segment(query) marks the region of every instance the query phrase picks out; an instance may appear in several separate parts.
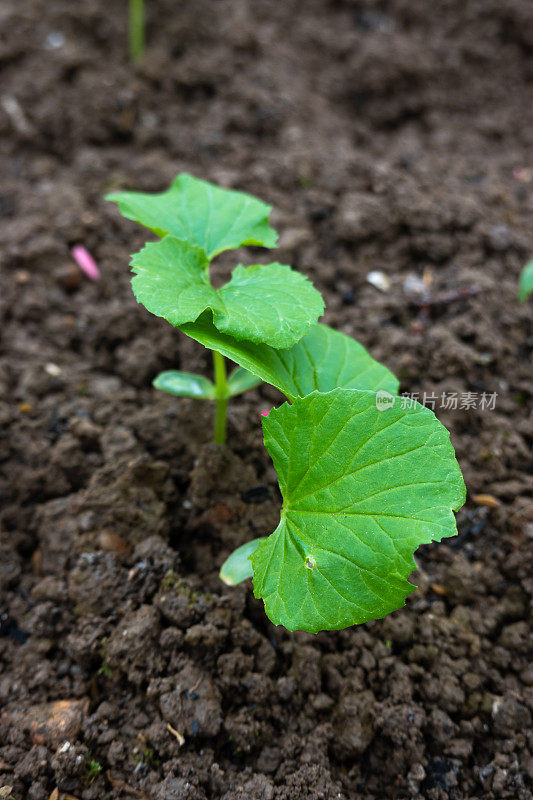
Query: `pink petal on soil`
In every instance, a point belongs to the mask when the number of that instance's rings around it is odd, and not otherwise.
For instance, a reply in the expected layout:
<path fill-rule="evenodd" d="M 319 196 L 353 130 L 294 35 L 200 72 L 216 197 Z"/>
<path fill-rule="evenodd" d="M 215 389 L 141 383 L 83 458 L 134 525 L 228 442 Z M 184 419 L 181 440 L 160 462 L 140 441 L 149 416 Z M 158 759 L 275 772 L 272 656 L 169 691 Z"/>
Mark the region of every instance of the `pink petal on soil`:
<path fill-rule="evenodd" d="M 269 414 L 271 409 L 267 409 L 269 410 L 263 410 L 260 412 L 260 416 L 268 417 Z"/>
<path fill-rule="evenodd" d="M 87 250 L 87 249 L 80 245 L 77 245 L 72 248 L 71 253 L 76 262 L 80 268 L 89 279 L 95 281 L 99 280 L 100 276 L 99 268 L 93 258 Z"/>

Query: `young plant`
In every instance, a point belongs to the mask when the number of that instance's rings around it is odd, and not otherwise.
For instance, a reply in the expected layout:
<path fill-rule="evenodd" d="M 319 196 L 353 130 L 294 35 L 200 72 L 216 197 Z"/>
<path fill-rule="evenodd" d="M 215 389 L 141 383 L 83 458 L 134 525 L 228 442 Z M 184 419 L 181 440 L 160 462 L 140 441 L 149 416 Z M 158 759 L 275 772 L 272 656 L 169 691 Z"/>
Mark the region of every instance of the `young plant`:
<path fill-rule="evenodd" d="M 270 207 L 246 194 L 225 190 L 185 174 L 177 177 L 168 191 L 161 194 L 122 193 L 110 195 L 108 199 L 116 201 L 123 215 L 144 225 L 163 238 L 148 244 L 132 258 L 131 265 L 135 274 L 131 284 L 137 300 L 153 313 L 179 328 L 192 323 L 194 328 L 199 318 L 210 321 L 214 330 L 250 345 L 289 349 L 309 331 L 325 308 L 321 295 L 306 278 L 288 266 L 275 263 L 245 267 L 237 264 L 229 282 L 217 290 L 210 281 L 209 266 L 214 257 L 224 251 L 248 245 L 274 247 L 278 236 L 268 223 Z M 214 383 L 204 377 L 176 371 L 163 372 L 155 381 L 156 387 L 176 395 L 212 400 L 216 403 L 215 442 L 225 442 L 228 399 L 257 385 L 261 378 L 240 367 L 227 379 L 224 358 L 219 348 L 213 348 Z"/>
<path fill-rule="evenodd" d="M 217 404 L 216 441 L 224 440 L 227 398 L 263 380 L 278 388 L 288 400 L 262 420 L 265 444 L 278 474 L 283 501 L 279 525 L 271 535 L 242 545 L 222 566 L 221 577 L 230 586 L 252 576 L 255 596 L 263 599 L 269 619 L 291 630 L 339 629 L 381 617 L 402 606 L 414 586 L 406 579 L 416 567 L 413 555 L 419 545 L 456 534 L 454 513 L 465 501 L 465 486 L 446 430 L 429 409 L 397 396 L 399 382 L 387 368 L 375 361 L 357 341 L 316 321 L 324 309 L 322 299 L 309 281 L 283 264 L 236 267 L 227 286 L 215 290 L 209 279 L 209 262 L 221 251 L 249 245 L 273 247 L 278 236 L 268 225 L 269 207 L 248 195 L 222 189 L 187 175 L 179 175 L 167 192 L 155 195 L 126 192 L 110 196 L 125 216 L 148 227 L 161 238 L 132 257 L 134 294 L 144 306 L 214 352 L 215 380 L 172 371 L 160 374 L 153 385 L 177 395 L 213 399 Z M 239 365 L 226 381 L 224 356 Z"/>
<path fill-rule="evenodd" d="M 519 281 L 519 287 L 518 298 L 520 302 L 524 303 L 532 292 L 533 294 L 533 259 L 522 270 Z"/>
<path fill-rule="evenodd" d="M 85 778 L 88 785 L 91 786 L 102 771 L 102 767 L 100 763 L 93 759 L 88 756 L 86 760 L 85 767 Z"/>
<path fill-rule="evenodd" d="M 144 0 L 129 0 L 129 49 L 131 62 L 135 63 L 143 58 L 145 46 L 145 15 Z"/>

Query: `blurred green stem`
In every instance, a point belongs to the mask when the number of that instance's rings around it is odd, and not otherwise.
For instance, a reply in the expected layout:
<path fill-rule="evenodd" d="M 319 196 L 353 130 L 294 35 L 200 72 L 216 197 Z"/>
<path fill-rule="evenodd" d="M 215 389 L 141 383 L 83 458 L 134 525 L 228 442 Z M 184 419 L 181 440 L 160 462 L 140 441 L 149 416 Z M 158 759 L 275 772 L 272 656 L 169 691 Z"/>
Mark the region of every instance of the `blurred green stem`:
<path fill-rule="evenodd" d="M 144 56 L 145 34 L 144 30 L 145 26 L 145 18 L 144 0 L 130 0 L 129 9 L 129 35 L 130 59 L 133 64 L 137 62 Z"/>
<path fill-rule="evenodd" d="M 228 389 L 226 375 L 225 359 L 219 352 L 213 351 L 214 370 L 216 397 L 216 411 L 214 441 L 218 444 L 224 444 L 226 440 L 227 412 L 228 400 Z"/>

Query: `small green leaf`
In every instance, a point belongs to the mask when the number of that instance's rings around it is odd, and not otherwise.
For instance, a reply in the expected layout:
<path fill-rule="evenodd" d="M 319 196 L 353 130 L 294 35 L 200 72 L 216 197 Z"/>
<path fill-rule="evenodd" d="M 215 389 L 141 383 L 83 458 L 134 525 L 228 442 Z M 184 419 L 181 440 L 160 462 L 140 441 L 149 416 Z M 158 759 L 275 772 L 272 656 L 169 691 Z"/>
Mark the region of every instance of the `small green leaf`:
<path fill-rule="evenodd" d="M 203 248 L 209 261 L 225 250 L 251 245 L 273 248 L 277 241 L 277 233 L 267 225 L 271 207 L 249 195 L 241 192 L 224 189 L 213 184 L 182 172 L 167 191 L 160 193 L 121 192 L 108 195 L 106 199 L 117 203 L 122 215 L 149 228 L 161 237 L 168 233 Z"/>
<path fill-rule="evenodd" d="M 153 384 L 155 388 L 177 396 L 213 400 L 215 397 L 215 386 L 210 380 L 203 376 L 174 370 L 169 370 L 161 373 L 154 379 Z"/>
<path fill-rule="evenodd" d="M 235 396 L 252 389 L 259 385 L 263 380 L 242 367 L 237 367 L 230 376 L 228 380 L 227 385 L 230 396 Z"/>
<path fill-rule="evenodd" d="M 252 565 L 249 557 L 255 552 L 261 542 L 265 540 L 264 537 L 247 542 L 235 550 L 225 561 L 220 570 L 219 577 L 226 584 L 230 586 L 234 586 L 247 579 L 252 577 Z"/>
<path fill-rule="evenodd" d="M 393 394 L 397 393 L 399 385 L 394 375 L 384 366 L 372 358 L 363 346 L 350 337 L 318 323 L 296 344 L 289 350 L 275 349 L 264 344 L 258 345 L 248 342 L 242 342 L 217 330 L 214 326 L 209 314 L 203 314 L 196 322 L 181 326 L 181 330 L 208 348 L 216 350 L 279 389 L 291 400 L 298 396 L 304 396 L 315 390 L 326 392 L 336 388 L 383 389 Z"/>
<path fill-rule="evenodd" d="M 172 237 L 168 236 L 159 242 L 147 244 L 141 251 L 132 256 L 131 267 L 136 274 L 132 279 L 132 287 L 137 300 L 145 306 L 151 313 L 164 318 L 176 327 L 186 321 L 194 321 L 206 308 L 210 302 L 216 304 L 216 293 L 209 281 L 207 257 L 202 249 Z"/>
<path fill-rule="evenodd" d="M 525 302 L 526 300 L 533 291 L 533 259 L 522 270 L 519 281 L 519 290 L 518 297 L 520 302 Z"/>
<path fill-rule="evenodd" d="M 252 557 L 255 597 L 263 598 L 269 619 L 291 630 L 301 629 L 315 633 L 324 629 L 339 629 L 382 617 L 401 606 L 414 587 L 406 579 L 416 567 L 412 553 L 422 544 L 456 534 L 453 512 L 465 503 L 465 486 L 447 432 L 431 411 L 417 404 L 412 408 L 402 408 L 401 397 L 385 411 L 378 411 L 374 392 L 338 389 L 323 395 L 317 392 L 274 410 L 263 420 L 264 440 L 278 474 L 283 498 L 280 525 L 257 549 Z"/>
<path fill-rule="evenodd" d="M 227 313 L 228 320 L 218 320 L 214 309 L 215 325 L 219 330 L 241 339 L 257 343 L 267 343 L 274 348 L 286 348 L 291 346 L 306 334 L 324 310 L 324 303 L 320 294 L 308 279 L 288 266 L 276 263 L 246 267 L 239 265 L 233 270 L 231 281 L 217 292 Z"/>
<path fill-rule="evenodd" d="M 266 342 L 273 347 L 290 347 L 306 333 L 323 311 L 324 305 L 321 295 L 305 277 L 288 266 L 277 264 L 246 266 L 239 265 L 234 269 L 230 282 L 216 291 L 209 281 L 207 257 L 201 248 L 171 236 L 167 236 L 160 241 L 148 244 L 132 257 L 131 266 L 136 274 L 131 282 L 135 296 L 149 311 L 176 326 L 195 321 L 204 310 L 212 309 L 215 328 L 236 338 L 258 343 Z"/>

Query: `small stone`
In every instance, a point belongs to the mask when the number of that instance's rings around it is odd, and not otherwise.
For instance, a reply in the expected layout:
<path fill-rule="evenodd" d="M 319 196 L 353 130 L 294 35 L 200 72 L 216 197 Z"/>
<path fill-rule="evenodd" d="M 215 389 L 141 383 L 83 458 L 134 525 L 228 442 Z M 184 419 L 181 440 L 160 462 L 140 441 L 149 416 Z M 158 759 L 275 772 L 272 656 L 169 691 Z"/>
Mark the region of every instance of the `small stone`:
<path fill-rule="evenodd" d="M 56 364 L 52 362 L 49 362 L 44 365 L 44 369 L 46 373 L 52 377 L 56 377 L 60 375 L 62 371 L 60 367 Z"/>
<path fill-rule="evenodd" d="M 350 290 L 345 290 L 342 294 L 342 301 L 344 305 L 351 306 L 355 304 L 355 297 L 352 291 Z"/>
<path fill-rule="evenodd" d="M 131 549 L 121 537 L 115 533 L 106 530 L 99 532 L 98 539 L 98 544 L 99 548 L 107 552 L 110 552 L 122 558 L 128 558 L 131 554 Z"/>
<path fill-rule="evenodd" d="M 15 274 L 15 279 L 16 283 L 20 285 L 24 285 L 29 282 L 30 278 L 30 273 L 26 270 L 17 270 Z"/>
<path fill-rule="evenodd" d="M 391 284 L 389 278 L 383 271 L 374 270 L 367 274 L 366 279 L 367 282 L 382 292 L 387 293 L 390 289 Z"/>
<path fill-rule="evenodd" d="M 405 279 L 403 285 L 403 292 L 409 297 L 421 298 L 428 294 L 428 288 L 422 277 L 410 273 Z"/>
<path fill-rule="evenodd" d="M 51 32 L 46 38 L 45 43 L 45 49 L 49 50 L 53 50 L 61 48 L 65 43 L 65 38 L 64 34 L 60 31 L 55 30 Z"/>
<path fill-rule="evenodd" d="M 89 700 L 85 698 L 81 700 L 62 700 L 33 706 L 25 713 L 20 711 L 14 715 L 17 721 L 30 731 L 33 742 L 37 745 L 46 745 L 55 749 L 66 740 L 73 741 L 77 736 L 82 723 L 89 707 Z"/>

